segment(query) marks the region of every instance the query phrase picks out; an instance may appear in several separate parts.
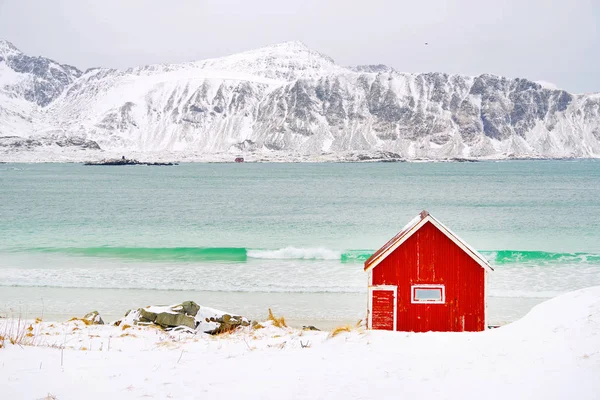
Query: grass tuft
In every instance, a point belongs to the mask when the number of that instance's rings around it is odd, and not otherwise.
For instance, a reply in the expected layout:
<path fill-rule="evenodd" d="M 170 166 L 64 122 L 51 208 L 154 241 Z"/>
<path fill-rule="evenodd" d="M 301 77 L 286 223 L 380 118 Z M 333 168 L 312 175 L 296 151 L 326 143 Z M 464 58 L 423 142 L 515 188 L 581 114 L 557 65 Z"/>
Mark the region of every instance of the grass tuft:
<path fill-rule="evenodd" d="M 69 318 L 68 322 L 75 321 L 79 321 L 83 322 L 86 326 L 88 326 L 92 324 L 92 322 L 81 318 L 74 317 L 70 319 Z"/>
<path fill-rule="evenodd" d="M 283 316 L 279 318 L 275 317 L 270 308 L 268 310 L 269 313 L 268 320 L 273 322 L 273 326 L 280 328 L 288 327 Z"/>
<path fill-rule="evenodd" d="M 34 328 L 33 324 L 29 324 L 25 321 L 20 318 L 8 320 L 3 325 L 3 331 L 0 336 L 0 348 L 4 347 L 7 340 L 13 345 L 17 345 L 21 346 L 26 345 L 35 345 L 35 342 L 39 334 L 39 324 Z"/>
<path fill-rule="evenodd" d="M 336 328 L 332 331 L 330 336 L 333 337 L 335 337 L 340 334 L 344 332 L 349 332 L 351 331 L 351 327 L 348 325 L 344 325 L 346 326 L 341 326 Z"/>
<path fill-rule="evenodd" d="M 265 327 L 259 323 L 256 323 L 252 325 L 252 329 L 256 330 L 258 329 L 262 329 Z"/>
<path fill-rule="evenodd" d="M 123 324 L 121 329 L 124 330 L 125 330 L 129 328 L 131 328 L 131 326 L 127 324 Z"/>

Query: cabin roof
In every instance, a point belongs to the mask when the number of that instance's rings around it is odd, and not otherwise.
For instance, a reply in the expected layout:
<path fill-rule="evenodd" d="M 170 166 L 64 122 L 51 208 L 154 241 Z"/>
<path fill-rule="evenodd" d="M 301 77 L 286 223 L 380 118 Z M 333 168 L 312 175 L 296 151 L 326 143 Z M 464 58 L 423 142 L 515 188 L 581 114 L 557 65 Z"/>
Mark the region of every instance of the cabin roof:
<path fill-rule="evenodd" d="M 372 269 L 376 266 L 404 242 L 429 221 L 435 226 L 451 240 L 471 257 L 476 262 L 487 271 L 494 271 L 488 261 L 478 252 L 457 236 L 449 229 L 425 210 L 414 218 L 397 234 L 372 255 L 364 264 L 364 270 L 368 271 Z"/>

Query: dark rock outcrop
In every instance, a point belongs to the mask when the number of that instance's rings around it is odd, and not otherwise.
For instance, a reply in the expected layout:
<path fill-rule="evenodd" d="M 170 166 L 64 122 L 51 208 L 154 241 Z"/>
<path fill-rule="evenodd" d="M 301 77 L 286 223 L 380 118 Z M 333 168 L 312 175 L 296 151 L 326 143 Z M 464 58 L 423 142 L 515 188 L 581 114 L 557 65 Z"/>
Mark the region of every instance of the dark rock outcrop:
<path fill-rule="evenodd" d="M 250 326 L 250 321 L 243 317 L 222 312 L 214 309 L 201 306 L 192 301 L 186 301 L 182 303 L 170 306 L 151 306 L 134 310 L 130 310 L 126 313 L 124 318 L 114 324 L 119 325 L 124 324 L 129 325 L 146 325 L 153 324 L 159 326 L 164 329 L 172 329 L 180 327 L 184 327 L 206 333 L 211 334 L 218 334 L 231 331 L 241 327 Z"/>

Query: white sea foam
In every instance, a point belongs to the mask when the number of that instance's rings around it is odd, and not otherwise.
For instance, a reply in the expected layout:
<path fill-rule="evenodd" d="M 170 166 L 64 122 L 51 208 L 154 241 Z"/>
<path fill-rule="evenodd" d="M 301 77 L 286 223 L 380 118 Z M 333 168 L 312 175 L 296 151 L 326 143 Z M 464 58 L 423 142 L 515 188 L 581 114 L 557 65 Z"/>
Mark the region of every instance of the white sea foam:
<path fill-rule="evenodd" d="M 287 247 L 276 250 L 248 250 L 247 255 L 250 258 L 265 259 L 292 259 L 315 260 L 340 260 L 342 253 L 341 251 L 337 251 L 325 248 L 305 248 Z"/>

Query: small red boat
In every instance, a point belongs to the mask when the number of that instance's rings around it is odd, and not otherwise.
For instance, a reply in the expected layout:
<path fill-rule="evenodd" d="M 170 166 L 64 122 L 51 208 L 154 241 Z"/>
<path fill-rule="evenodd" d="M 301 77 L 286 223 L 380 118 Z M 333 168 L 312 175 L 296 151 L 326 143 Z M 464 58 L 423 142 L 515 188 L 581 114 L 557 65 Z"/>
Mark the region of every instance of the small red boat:
<path fill-rule="evenodd" d="M 236 163 L 240 163 L 244 162 L 244 158 L 242 157 L 236 157 L 235 160 Z"/>

